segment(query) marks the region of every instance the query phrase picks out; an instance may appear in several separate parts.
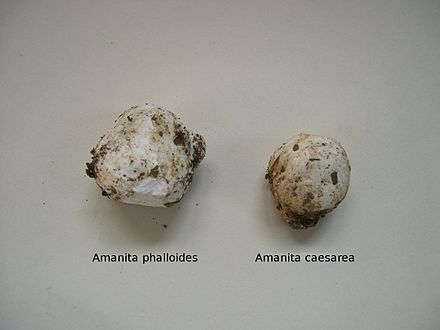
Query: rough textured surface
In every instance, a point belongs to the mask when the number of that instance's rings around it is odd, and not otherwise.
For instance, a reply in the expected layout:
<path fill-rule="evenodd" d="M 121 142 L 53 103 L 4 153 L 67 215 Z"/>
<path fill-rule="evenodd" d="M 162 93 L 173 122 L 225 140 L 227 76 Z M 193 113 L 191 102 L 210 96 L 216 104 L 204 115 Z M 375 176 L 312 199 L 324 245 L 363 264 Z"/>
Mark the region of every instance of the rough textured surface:
<path fill-rule="evenodd" d="M 279 210 L 288 223 L 295 229 L 302 229 L 315 226 L 320 218 L 338 206 L 345 197 L 349 186 L 351 168 L 346 152 L 338 142 L 331 138 L 301 133 L 291 138 L 274 152 L 269 161 L 266 177 L 269 181 L 271 189 Z"/>
<path fill-rule="evenodd" d="M 86 173 L 93 178 L 101 189 L 103 195 L 122 202 L 150 206 L 166 206 L 178 202 L 190 186 L 195 169 L 205 156 L 206 145 L 202 136 L 188 130 L 172 112 L 153 105 L 134 106 L 122 113 L 115 122 L 114 126 L 103 135 L 96 146 L 92 151 L 92 161 L 87 164 Z"/>

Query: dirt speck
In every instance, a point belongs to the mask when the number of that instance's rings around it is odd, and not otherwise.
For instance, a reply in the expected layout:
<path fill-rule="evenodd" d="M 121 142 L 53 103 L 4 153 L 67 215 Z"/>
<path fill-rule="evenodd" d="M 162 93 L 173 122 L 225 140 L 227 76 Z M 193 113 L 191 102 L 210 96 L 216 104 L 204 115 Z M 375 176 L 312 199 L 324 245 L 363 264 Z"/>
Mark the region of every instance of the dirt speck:
<path fill-rule="evenodd" d="M 157 178 L 157 177 L 159 173 L 159 167 L 157 164 L 152 170 L 151 168 L 151 172 L 150 170 L 149 176 L 156 178 Z"/>
<path fill-rule="evenodd" d="M 332 172 L 331 174 L 331 178 L 333 185 L 336 185 L 338 182 L 338 177 L 337 172 Z"/>
<path fill-rule="evenodd" d="M 314 195 L 310 192 L 309 191 L 306 195 L 306 197 L 304 201 L 305 204 L 310 204 L 313 199 L 314 199 Z"/>
<path fill-rule="evenodd" d="M 179 145 L 183 145 L 185 141 L 185 137 L 183 133 L 181 132 L 176 132 L 176 134 L 173 141 L 175 143 L 173 144 Z"/>

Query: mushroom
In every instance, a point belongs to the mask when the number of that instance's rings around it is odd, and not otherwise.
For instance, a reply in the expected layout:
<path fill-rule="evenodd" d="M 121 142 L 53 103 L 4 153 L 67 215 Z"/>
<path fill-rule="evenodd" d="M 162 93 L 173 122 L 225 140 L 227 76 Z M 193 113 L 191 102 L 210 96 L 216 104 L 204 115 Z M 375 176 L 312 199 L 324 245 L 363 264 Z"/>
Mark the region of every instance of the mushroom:
<path fill-rule="evenodd" d="M 102 190 L 102 194 L 108 198 L 126 203 L 150 206 L 168 206 L 179 201 L 191 184 L 195 168 L 199 165 L 205 155 L 206 144 L 202 136 L 187 129 L 176 115 L 169 111 L 153 105 L 140 106 L 134 106 L 125 111 L 116 119 L 115 123 L 100 139 L 96 147 L 91 150 L 92 161 L 86 164 L 86 174 L 95 179 L 97 184 Z"/>
<path fill-rule="evenodd" d="M 292 228 L 303 229 L 315 226 L 320 218 L 337 207 L 346 196 L 349 185 L 351 168 L 347 154 L 342 146 L 332 138 L 302 133 L 291 138 L 276 150 L 271 157 L 267 169 L 266 177 L 269 181 L 271 191 L 273 195 L 278 209 Z"/>

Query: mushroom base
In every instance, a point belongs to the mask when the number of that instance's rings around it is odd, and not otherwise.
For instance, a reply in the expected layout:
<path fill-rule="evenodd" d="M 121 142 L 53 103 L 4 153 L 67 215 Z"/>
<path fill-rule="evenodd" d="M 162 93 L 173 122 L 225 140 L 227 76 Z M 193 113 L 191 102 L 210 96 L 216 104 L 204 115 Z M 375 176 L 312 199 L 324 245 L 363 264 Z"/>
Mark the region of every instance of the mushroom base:
<path fill-rule="evenodd" d="M 282 212 L 283 213 L 283 217 L 290 226 L 294 229 L 305 229 L 316 226 L 320 218 L 324 217 L 328 213 L 333 209 L 328 209 L 316 212 L 303 214 L 297 214 L 290 212 L 286 213 Z"/>

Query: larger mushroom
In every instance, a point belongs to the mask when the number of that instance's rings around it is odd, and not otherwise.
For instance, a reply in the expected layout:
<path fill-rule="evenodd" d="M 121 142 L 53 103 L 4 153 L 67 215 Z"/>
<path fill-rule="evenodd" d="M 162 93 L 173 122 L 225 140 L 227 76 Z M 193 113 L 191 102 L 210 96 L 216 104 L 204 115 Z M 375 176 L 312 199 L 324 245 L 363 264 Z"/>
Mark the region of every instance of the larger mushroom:
<path fill-rule="evenodd" d="M 205 156 L 206 145 L 202 136 L 189 130 L 184 126 L 176 115 L 169 111 L 153 105 L 145 105 L 143 106 L 134 106 L 123 112 L 116 120 L 114 125 L 101 138 L 95 148 L 92 149 L 92 161 L 86 164 L 86 172 L 90 177 L 95 179 L 103 194 L 111 199 L 127 203 L 149 206 L 168 206 L 179 201 L 190 186 L 195 169 Z"/>

